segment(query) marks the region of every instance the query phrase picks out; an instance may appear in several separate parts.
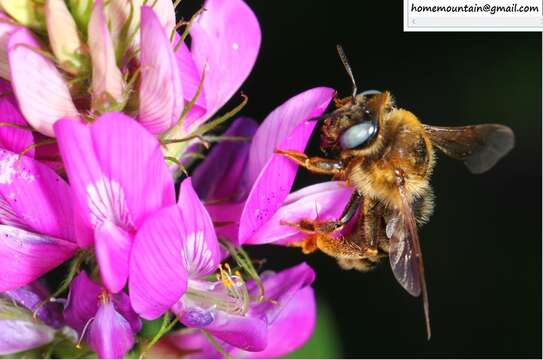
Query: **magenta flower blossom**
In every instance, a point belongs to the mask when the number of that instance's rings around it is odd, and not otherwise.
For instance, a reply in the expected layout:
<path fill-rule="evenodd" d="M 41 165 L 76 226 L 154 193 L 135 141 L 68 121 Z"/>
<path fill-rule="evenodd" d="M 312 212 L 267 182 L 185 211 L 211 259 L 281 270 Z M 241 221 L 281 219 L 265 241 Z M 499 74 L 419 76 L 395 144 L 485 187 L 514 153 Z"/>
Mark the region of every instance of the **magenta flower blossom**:
<path fill-rule="evenodd" d="M 214 149 L 208 158 L 194 173 L 196 189 L 201 190 L 206 200 L 212 200 L 220 203 L 206 206 L 215 222 L 229 224 L 218 228 L 218 233 L 227 237 L 236 244 L 246 243 L 264 223 L 270 219 L 286 198 L 292 186 L 297 170 L 297 165 L 284 157 L 273 152 L 277 149 L 283 149 L 303 151 L 316 124 L 314 121 L 306 121 L 323 113 L 332 98 L 334 91 L 329 88 L 314 88 L 293 97 L 273 111 L 256 131 L 249 147 L 245 146 L 238 147 L 220 144 Z M 240 170 L 226 173 L 220 180 L 220 184 L 228 184 L 231 193 L 236 194 L 236 198 L 224 199 L 218 191 L 218 177 L 206 177 L 205 173 L 221 173 L 221 169 L 232 168 Z M 230 131 L 230 135 L 250 135 L 255 126 L 247 119 L 238 119 Z"/>
<path fill-rule="evenodd" d="M 101 358 L 122 358 L 127 351 L 131 349 L 135 342 L 134 333 L 140 332 L 142 325 L 141 321 L 131 307 L 128 296 L 123 293 L 111 294 L 91 280 L 85 272 L 81 272 L 71 283 L 69 295 L 65 304 L 64 315 L 66 323 L 78 332 L 79 336 L 84 338 L 91 348 Z"/>
<path fill-rule="evenodd" d="M 215 272 L 221 260 L 217 239 L 209 216 L 192 188 L 191 180 L 187 179 L 181 185 L 178 205 L 160 210 L 149 218 L 141 228 L 136 237 L 131 257 L 129 287 L 132 306 L 143 318 L 150 319 L 156 318 L 171 308 L 183 324 L 189 327 L 205 329 L 215 336 L 233 346 L 249 351 L 260 351 L 266 349 L 267 339 L 267 328 L 282 307 L 265 302 L 254 304 L 250 298 L 256 295 L 254 283 L 247 285 L 239 275 L 222 270 L 218 281 L 210 281 L 206 278 Z M 288 272 L 271 278 L 266 284 L 266 296 L 278 301 L 289 299 L 300 289 L 313 282 L 314 272 L 304 264 Z"/>
<path fill-rule="evenodd" d="M 101 275 L 105 286 L 115 294 L 124 287 L 128 276 L 128 266 L 133 239 L 136 231 L 148 215 L 163 207 L 175 204 L 175 197 L 173 181 L 164 161 L 158 141 L 138 123 L 132 119 L 120 113 L 107 113 L 98 118 L 92 125 L 85 125 L 75 120 L 63 119 L 55 124 L 55 131 L 66 170 L 74 196 L 78 235 L 77 240 L 81 248 L 94 244 Z"/>
<path fill-rule="evenodd" d="M 57 331 L 62 331 L 64 335 L 70 337 L 73 335 L 71 330 L 67 328 L 60 329 L 63 323 L 60 304 L 56 303 L 50 303 L 38 309 L 37 306 L 48 296 L 46 288 L 40 284 L 36 282 L 20 288 L 2 293 L 0 293 L 0 334 L 0 355 L 12 354 L 18 352 L 32 349 L 50 343 L 54 338 Z M 33 319 L 33 312 L 37 310 L 37 319 Z"/>
<path fill-rule="evenodd" d="M 252 358 L 256 359 L 271 358 L 277 358 L 287 355 L 301 346 L 309 339 L 314 329 L 316 317 L 316 307 L 313 289 L 308 286 L 299 290 L 286 304 L 284 299 L 280 301 L 282 308 L 276 318 L 272 320 L 268 327 L 267 340 L 267 345 L 264 350 L 253 352 L 242 350 L 222 341 L 220 343 L 223 349 L 234 358 Z M 156 346 L 152 355 L 159 357 L 174 356 L 185 353 L 189 353 L 191 358 L 221 358 L 222 356 L 203 334 L 195 329 L 183 329 L 165 337 L 163 341 Z"/>
<path fill-rule="evenodd" d="M 0 150 L 0 291 L 12 290 L 28 284 L 73 256 L 77 248 L 70 190 L 67 183 L 50 168 L 31 158 L 23 157 L 5 150 Z"/>
<path fill-rule="evenodd" d="M 260 46 L 261 35 L 257 19 L 247 5 L 242 0 L 208 0 L 205 5 L 205 10 L 192 25 L 190 50 L 175 32 L 175 10 L 170 0 L 157 0 L 144 7 L 141 1 L 131 0 L 94 1 L 85 21 L 79 21 L 81 14 L 73 13 L 62 0 L 47 0 L 44 7 L 45 27 L 41 29 L 47 34 L 48 43 L 43 43 L 32 31 L 43 25 L 37 24 L 29 29 L 22 19 L 28 19 L 31 8 L 10 7 L 5 9 L 10 15 L 0 12 L 0 77 L 11 81 L 24 119 L 37 131 L 47 136 L 54 137 L 53 124 L 61 118 L 83 119 L 87 113 L 98 114 L 110 111 L 123 111 L 137 119 L 152 133 L 160 134 L 173 129 L 172 137 L 181 137 L 211 117 L 238 89 L 252 69 Z M 201 92 L 186 117 L 182 129 L 177 127 L 183 109 L 196 95 L 204 70 L 206 78 Z M 84 78 L 90 82 L 90 96 L 79 85 Z M 53 59 L 45 55 L 47 51 L 52 51 Z M 87 34 L 86 45 L 81 34 Z"/>

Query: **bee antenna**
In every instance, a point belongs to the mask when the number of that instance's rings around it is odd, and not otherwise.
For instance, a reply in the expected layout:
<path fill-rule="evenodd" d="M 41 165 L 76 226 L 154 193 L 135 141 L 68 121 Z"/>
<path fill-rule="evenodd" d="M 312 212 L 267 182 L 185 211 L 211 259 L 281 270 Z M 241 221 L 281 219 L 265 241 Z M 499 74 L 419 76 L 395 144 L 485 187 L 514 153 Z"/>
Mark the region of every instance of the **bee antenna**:
<path fill-rule="evenodd" d="M 352 70 L 345 53 L 341 45 L 337 44 L 336 47 L 340 58 L 352 82 L 353 88 L 352 97 L 354 102 L 354 100 L 357 94 L 357 87 L 355 79 Z"/>

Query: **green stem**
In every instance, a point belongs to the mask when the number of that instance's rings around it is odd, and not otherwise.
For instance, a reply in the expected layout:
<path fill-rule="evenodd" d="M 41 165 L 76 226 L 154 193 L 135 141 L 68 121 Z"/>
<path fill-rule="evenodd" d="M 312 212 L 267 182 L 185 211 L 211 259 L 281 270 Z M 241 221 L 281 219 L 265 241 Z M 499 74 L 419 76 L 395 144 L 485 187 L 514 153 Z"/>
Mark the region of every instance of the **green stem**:
<path fill-rule="evenodd" d="M 48 303 L 51 299 L 56 298 L 60 295 L 67 290 L 73 279 L 78 272 L 80 267 L 84 260 L 86 256 L 86 251 L 82 250 L 74 257 L 71 263 L 67 277 L 63 281 L 61 285 L 51 296 L 40 303 L 36 308 L 33 313 L 33 318 L 35 319 L 37 318 L 37 314 L 42 307 Z"/>
<path fill-rule="evenodd" d="M 147 345 L 143 351 L 141 353 L 139 359 L 143 359 L 145 355 L 160 339 L 163 335 L 170 331 L 174 327 L 177 322 L 177 317 L 170 321 L 171 315 L 169 312 L 168 312 L 164 315 L 161 327 L 159 330 Z"/>
<path fill-rule="evenodd" d="M 232 359 L 232 356 L 227 352 L 224 349 L 216 340 L 210 333 L 203 329 L 202 328 L 202 332 L 206 337 L 209 341 L 224 358 L 228 359 Z"/>

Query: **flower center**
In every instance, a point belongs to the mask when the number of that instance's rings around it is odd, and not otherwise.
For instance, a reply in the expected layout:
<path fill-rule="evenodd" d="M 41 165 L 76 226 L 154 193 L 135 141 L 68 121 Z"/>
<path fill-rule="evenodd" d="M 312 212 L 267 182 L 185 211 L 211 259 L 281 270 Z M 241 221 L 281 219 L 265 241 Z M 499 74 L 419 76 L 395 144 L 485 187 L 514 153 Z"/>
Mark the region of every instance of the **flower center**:
<path fill-rule="evenodd" d="M 195 280 L 189 280 L 187 291 L 183 296 L 181 300 L 182 304 L 181 319 L 185 325 L 195 327 L 200 327 L 208 325 L 214 320 L 216 311 L 222 311 L 231 314 L 243 316 L 248 312 L 250 299 L 248 291 L 245 283 L 239 272 L 232 274 L 229 266 L 225 264 L 225 268 L 219 265 L 219 272 L 217 275 L 217 281 Z"/>

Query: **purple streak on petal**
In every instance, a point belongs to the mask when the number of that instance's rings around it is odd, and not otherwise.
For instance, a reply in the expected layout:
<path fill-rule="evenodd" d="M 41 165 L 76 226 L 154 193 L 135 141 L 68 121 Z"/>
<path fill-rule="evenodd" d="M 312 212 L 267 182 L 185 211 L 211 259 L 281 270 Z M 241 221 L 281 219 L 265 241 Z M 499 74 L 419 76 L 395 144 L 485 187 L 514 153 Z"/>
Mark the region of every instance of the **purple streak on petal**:
<path fill-rule="evenodd" d="M 10 83 L 4 79 L 0 79 L 0 92 L 2 95 L 0 98 L 0 122 L 4 122 L 24 126 L 29 126 L 20 111 Z M 34 138 L 32 131 L 8 126 L 0 126 L 0 147 L 7 150 L 17 153 L 21 152 L 30 145 L 34 143 Z M 24 154 L 27 156 L 34 157 L 35 148 L 32 148 Z M 2 26 L 0 22 L 0 30 Z"/>
<path fill-rule="evenodd" d="M 175 125 L 181 115 L 184 103 L 183 98 L 183 91 L 178 67 L 169 38 L 169 34 L 165 33 L 154 11 L 149 6 L 142 6 L 141 11 L 141 39 L 140 43 L 141 53 L 141 78 L 139 104 L 139 120 L 151 133 L 158 134 L 164 132 Z"/>
<path fill-rule="evenodd" d="M 192 43 L 191 50 L 199 73 L 207 66 L 204 84 L 207 106 L 207 114 L 195 122 L 191 126 L 196 126 L 200 123 L 214 114 L 237 90 L 249 74 L 256 60 L 261 40 L 261 34 L 258 21 L 250 8 L 242 0 L 208 0 L 204 5 L 205 11 L 194 24 L 191 30 Z"/>
<path fill-rule="evenodd" d="M 43 285 L 38 282 L 34 282 L 30 284 L 16 289 L 5 292 L 6 295 L 19 304 L 32 311 L 35 311 L 42 302 L 44 300 L 49 297 L 48 291 Z M 61 306 L 60 303 L 49 302 L 42 306 L 41 306 L 37 312 L 37 317 L 46 324 L 56 328 L 60 328 L 63 322 Z"/>
<path fill-rule="evenodd" d="M 87 340 L 91 348 L 97 353 L 100 358 L 121 358 L 131 349 L 134 344 L 134 335 L 130 325 L 124 317 L 116 311 L 112 303 L 108 301 L 104 301 L 101 305 L 98 310 L 95 317 L 90 326 Z"/>
<path fill-rule="evenodd" d="M 258 229 L 254 235 L 245 244 L 263 244 L 267 243 L 286 244 L 306 238 L 307 234 L 301 233 L 299 230 L 292 226 L 282 224 L 282 222 L 296 223 L 301 220 L 315 220 L 324 221 L 339 218 L 344 208 L 349 200 L 353 190 L 346 186 L 344 182 L 330 181 L 309 186 L 288 195 L 284 203 L 270 219 Z"/>
<path fill-rule="evenodd" d="M 257 359 L 270 358 L 278 358 L 287 355 L 303 345 L 312 335 L 316 320 L 316 306 L 314 292 L 311 287 L 305 287 L 295 294 L 268 329 L 268 344 L 265 350 L 258 352 L 249 352 L 237 350 L 232 351 L 231 355 L 236 358 L 253 358 Z"/>
<path fill-rule="evenodd" d="M 57 238 L 37 234 L 10 226 L 0 225 L 0 292 L 17 288 L 30 283 L 73 256 L 77 248 L 75 243 Z"/>
<path fill-rule="evenodd" d="M 243 182 L 247 162 L 249 154 L 250 141 L 238 142 L 240 141 L 223 141 L 215 145 L 204 161 L 196 168 L 192 175 L 194 186 L 200 197 L 208 201 L 240 201 L 246 196 L 252 184 L 247 184 Z M 242 117 L 235 120 L 229 128 L 224 134 L 224 136 L 238 136 L 250 138 L 254 135 L 258 126 L 256 122 L 249 118 Z"/>
<path fill-rule="evenodd" d="M 288 306 L 289 302 L 297 292 L 311 284 L 315 278 L 315 274 L 312 268 L 305 263 L 302 263 L 298 265 L 275 274 L 271 273 L 267 276 L 262 277 L 266 298 L 275 300 L 278 303 L 273 303 L 269 301 L 262 301 L 251 308 L 251 316 L 266 316 L 268 324 L 272 324 L 279 315 L 284 307 Z M 251 292 L 254 295 L 258 294 L 258 290 L 252 283 L 247 285 L 252 287 Z"/>
<path fill-rule="evenodd" d="M 100 286 L 91 280 L 83 270 L 72 281 L 65 306 L 64 311 L 64 317 L 66 324 L 76 330 L 81 337 L 84 328 L 92 317 L 94 317 L 98 309 L 99 296 L 101 291 Z"/>
<path fill-rule="evenodd" d="M 75 241 L 71 199 L 71 194 L 68 184 L 50 168 L 33 159 L 26 157 L 20 157 L 16 154 L 0 149 L 0 222 L 9 225 L 21 226 L 28 230 L 70 241 Z"/>
<path fill-rule="evenodd" d="M 23 28 L 16 31 L 10 36 L 8 48 L 9 52 L 10 71 L 12 83 L 21 111 L 27 121 L 38 131 L 47 136 L 54 136 L 53 125 L 57 120 L 63 117 L 69 117 L 78 118 L 79 114 L 72 100 L 68 86 L 63 77 L 52 61 L 32 48 L 42 49 L 40 45 L 35 39 L 29 30 Z"/>
<path fill-rule="evenodd" d="M 176 60 L 179 70 L 179 76 L 180 76 L 183 89 L 183 95 L 186 102 L 190 102 L 196 94 L 201 80 L 201 74 L 198 70 L 194 61 L 191 53 L 185 43 L 181 43 L 175 53 Z M 205 91 L 203 87 L 196 101 L 184 120 L 187 128 L 191 126 L 193 122 L 200 118 L 206 112 L 206 104 Z M 180 40 L 180 35 L 175 32 L 173 44 L 174 49 L 176 48 Z"/>
<path fill-rule="evenodd" d="M 184 267 L 181 253 L 183 237 L 185 236 L 185 230 L 182 221 L 180 212 L 177 206 L 171 206 L 155 213 L 146 221 L 137 233 L 132 250 L 130 262 L 129 291 L 132 308 L 145 319 L 155 319 L 165 312 L 180 299 L 187 286 L 187 271 Z"/>
<path fill-rule="evenodd" d="M 199 278 L 214 272 L 221 260 L 219 245 L 211 218 L 199 199 L 192 186 L 191 178 L 188 178 L 182 182 L 180 187 L 178 205 L 185 230 L 185 235 L 183 239 L 181 252 L 185 267 L 187 269 L 189 278 Z"/>
<path fill-rule="evenodd" d="M 132 331 L 136 333 L 140 331 L 142 327 L 142 323 L 141 319 L 136 312 L 132 309 L 129 296 L 126 293 L 123 292 L 112 295 L 113 301 L 116 311 L 122 315 L 129 323 L 131 327 Z"/>
<path fill-rule="evenodd" d="M 255 134 L 252 142 L 248 168 L 248 179 L 249 183 L 254 183 L 262 170 L 274 153 L 275 149 L 293 150 L 290 143 L 285 141 L 297 127 L 306 120 L 322 114 L 327 107 L 334 94 L 334 89 L 323 87 L 318 87 L 307 90 L 293 97 L 278 107 L 268 115 Z M 291 136 L 291 140 L 297 145 L 305 148 L 306 141 Z"/>
<path fill-rule="evenodd" d="M 10 354 L 35 348 L 49 343 L 54 339 L 55 329 L 48 326 L 36 323 L 31 318 L 24 320 L 4 319 L 0 318 L 0 327 L 2 330 L 0 333 L 0 355 Z"/>
<path fill-rule="evenodd" d="M 138 228 L 149 214 L 163 207 L 175 204 L 175 192 L 171 175 L 165 163 L 158 140 L 142 127 L 139 123 L 123 114 L 117 113 L 108 113 L 99 117 L 91 128 L 93 144 L 97 159 L 102 169 L 107 176 L 118 183 L 123 190 L 125 199 L 134 224 Z"/>
<path fill-rule="evenodd" d="M 132 236 L 120 227 L 108 221 L 105 221 L 95 229 L 95 249 L 100 271 L 101 277 L 105 286 L 110 292 L 115 293 L 121 290 L 124 286 L 128 277 L 129 265 L 129 258 L 133 240 Z"/>
<path fill-rule="evenodd" d="M 256 180 L 247 199 L 241 216 L 238 240 L 240 245 L 248 241 L 261 226 L 266 223 L 281 205 L 292 187 L 298 166 L 292 161 L 281 155 L 273 154 L 270 160 L 266 163 L 259 176 Z M 315 122 L 304 122 L 298 126 L 284 142 L 290 144 L 288 148 L 294 150 L 303 151 L 308 140 L 315 125 Z"/>

